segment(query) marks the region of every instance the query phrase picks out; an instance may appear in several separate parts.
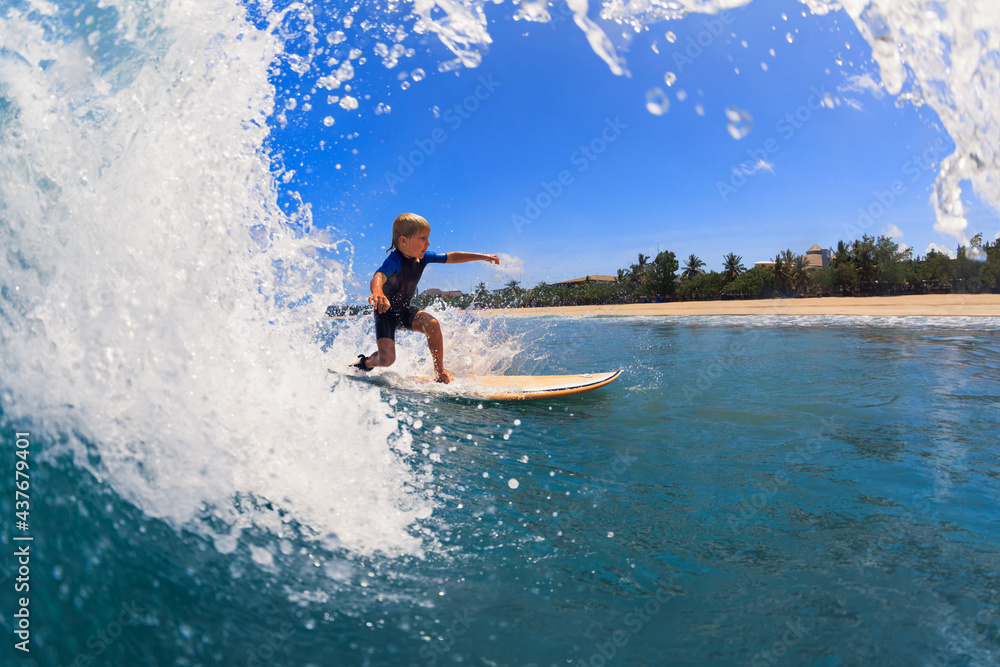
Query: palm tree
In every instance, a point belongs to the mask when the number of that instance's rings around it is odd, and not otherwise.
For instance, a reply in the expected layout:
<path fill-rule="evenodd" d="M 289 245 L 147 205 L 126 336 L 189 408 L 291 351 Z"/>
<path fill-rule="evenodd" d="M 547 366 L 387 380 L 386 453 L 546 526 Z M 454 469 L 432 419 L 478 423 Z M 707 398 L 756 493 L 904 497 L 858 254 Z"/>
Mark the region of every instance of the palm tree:
<path fill-rule="evenodd" d="M 808 259 L 803 255 L 797 255 L 794 259 L 791 265 L 791 283 L 802 291 L 799 292 L 804 294 L 809 285 L 811 278 L 808 271 L 809 267 Z"/>
<path fill-rule="evenodd" d="M 724 269 L 723 278 L 726 283 L 733 281 L 746 270 L 742 262 L 742 256 L 738 256 L 734 253 L 730 253 L 724 256 Z"/>
<path fill-rule="evenodd" d="M 692 253 L 686 261 L 686 265 L 682 274 L 682 278 L 691 279 L 703 273 L 702 268 L 706 265 L 702 260 Z"/>
<path fill-rule="evenodd" d="M 786 291 L 788 283 L 787 271 L 783 255 L 779 252 L 773 260 L 773 281 L 774 289 L 783 293 Z"/>
<path fill-rule="evenodd" d="M 514 280 L 510 280 L 505 286 L 503 290 L 504 298 L 508 306 L 516 306 L 521 305 L 520 301 L 523 291 L 518 281 Z"/>

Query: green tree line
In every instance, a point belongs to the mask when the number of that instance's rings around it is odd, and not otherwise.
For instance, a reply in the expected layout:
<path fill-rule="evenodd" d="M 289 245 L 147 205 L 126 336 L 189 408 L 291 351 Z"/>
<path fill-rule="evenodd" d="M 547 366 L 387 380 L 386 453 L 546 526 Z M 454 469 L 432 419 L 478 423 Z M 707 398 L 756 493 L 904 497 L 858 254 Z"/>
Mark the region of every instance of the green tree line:
<path fill-rule="evenodd" d="M 570 286 L 554 286 L 543 282 L 532 288 L 523 288 L 517 280 L 511 280 L 502 289 L 490 291 L 483 282 L 471 293 L 448 301 L 461 308 L 531 307 L 617 304 L 679 300 L 752 299 L 801 296 L 867 296 L 942 293 L 1000 293 L 1000 240 L 984 243 L 979 234 L 966 246 L 959 247 L 955 258 L 932 250 L 924 257 L 914 257 L 887 236 L 865 236 L 852 242 L 840 241 L 828 268 L 811 268 L 805 256 L 786 250 L 776 253 L 771 264 L 745 268 L 742 257 L 731 252 L 723 256 L 719 271 L 706 269 L 706 262 L 691 254 L 682 266 L 673 252 L 665 250 L 652 257 L 639 253 L 636 263 L 618 270 L 615 281 L 608 283 L 593 282 Z M 434 297 L 417 297 L 413 304 L 422 308 L 430 305 Z"/>

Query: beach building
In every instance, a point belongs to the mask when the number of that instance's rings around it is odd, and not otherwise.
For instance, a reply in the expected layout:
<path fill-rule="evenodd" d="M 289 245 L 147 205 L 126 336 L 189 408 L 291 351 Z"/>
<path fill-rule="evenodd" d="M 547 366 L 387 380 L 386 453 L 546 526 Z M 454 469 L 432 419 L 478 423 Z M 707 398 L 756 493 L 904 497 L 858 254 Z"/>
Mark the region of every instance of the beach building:
<path fill-rule="evenodd" d="M 551 286 L 558 287 L 568 287 L 589 284 L 594 284 L 613 283 L 617 281 L 616 276 L 602 275 L 595 274 L 560 282 L 554 283 Z"/>
<path fill-rule="evenodd" d="M 454 298 L 459 298 L 463 296 L 462 292 L 458 290 L 445 291 L 435 288 L 430 288 L 423 291 L 420 295 L 422 297 L 441 298 L 446 300 Z"/>
<path fill-rule="evenodd" d="M 828 249 L 824 249 L 815 244 L 806 251 L 805 256 L 808 262 L 808 269 L 819 269 L 828 267 L 832 258 L 832 251 Z M 754 263 L 754 267 L 762 266 L 771 267 L 776 263 L 772 260 L 759 261 Z"/>
<path fill-rule="evenodd" d="M 816 269 L 826 268 L 829 266 L 832 256 L 831 250 L 822 248 L 815 244 L 806 251 L 806 257 L 809 263 L 809 268 Z"/>

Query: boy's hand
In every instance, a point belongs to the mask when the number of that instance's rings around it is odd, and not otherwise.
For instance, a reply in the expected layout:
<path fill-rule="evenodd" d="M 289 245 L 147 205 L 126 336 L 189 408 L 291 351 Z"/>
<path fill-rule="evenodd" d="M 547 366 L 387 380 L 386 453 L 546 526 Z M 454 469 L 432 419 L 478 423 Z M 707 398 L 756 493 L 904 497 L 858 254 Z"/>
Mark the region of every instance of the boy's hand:
<path fill-rule="evenodd" d="M 381 314 L 390 308 L 390 303 L 383 293 L 379 292 L 371 295 L 368 299 L 369 303 L 373 304 L 375 311 Z"/>
<path fill-rule="evenodd" d="M 493 254 L 488 254 L 490 255 L 486 255 L 486 260 L 490 263 L 499 265 L 500 261 L 497 255 Z"/>

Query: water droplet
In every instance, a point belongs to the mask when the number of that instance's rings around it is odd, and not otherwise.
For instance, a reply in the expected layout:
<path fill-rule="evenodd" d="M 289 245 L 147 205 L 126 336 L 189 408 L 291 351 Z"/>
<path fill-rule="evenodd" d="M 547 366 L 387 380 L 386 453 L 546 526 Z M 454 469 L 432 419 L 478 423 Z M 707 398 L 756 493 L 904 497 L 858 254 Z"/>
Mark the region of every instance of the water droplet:
<path fill-rule="evenodd" d="M 761 62 L 761 67 L 763 71 L 768 71 L 768 67 L 767 63 L 763 62 Z"/>
<path fill-rule="evenodd" d="M 237 547 L 238 541 L 236 537 L 231 535 L 221 535 L 214 538 L 214 545 L 217 551 L 221 554 L 231 554 Z"/>
<path fill-rule="evenodd" d="M 358 103 L 357 99 L 351 96 L 345 96 L 340 100 L 339 105 L 346 110 L 353 110 L 358 108 Z"/>
<path fill-rule="evenodd" d="M 786 33 L 786 39 L 789 43 L 793 43 L 794 39 L 791 33 Z"/>
<path fill-rule="evenodd" d="M 679 101 L 683 101 L 687 99 L 687 94 L 685 90 L 681 89 L 677 91 L 676 96 Z"/>
<path fill-rule="evenodd" d="M 838 53 L 835 60 L 838 66 L 842 66 L 844 61 L 843 60 L 842 56 Z"/>
<path fill-rule="evenodd" d="M 410 86 L 411 85 L 409 81 L 405 81 L 401 83 L 401 89 L 403 90 L 407 90 Z"/>
<path fill-rule="evenodd" d="M 411 74 L 412 80 L 418 82 L 424 79 L 426 75 L 425 71 L 421 68 L 419 68 L 414 70 Z"/>
<path fill-rule="evenodd" d="M 976 246 L 972 246 L 967 250 L 966 254 L 967 258 L 977 261 L 983 262 L 987 260 L 987 253 L 980 247 Z"/>
<path fill-rule="evenodd" d="M 335 121 L 335 119 L 331 116 L 326 116 L 323 120 L 323 124 L 328 127 L 334 125 Z"/>
<path fill-rule="evenodd" d="M 783 13 L 781 15 L 782 20 L 787 21 L 787 14 Z"/>
<path fill-rule="evenodd" d="M 734 106 L 728 106 L 725 111 L 728 120 L 727 129 L 733 138 L 739 140 L 747 136 L 753 130 L 753 121 L 751 115 L 747 112 Z"/>
<path fill-rule="evenodd" d="M 699 116 L 703 116 L 705 115 L 705 111 L 703 105 L 699 104 L 698 103 L 695 107 L 695 111 Z"/>
<path fill-rule="evenodd" d="M 295 98 L 291 98 L 286 101 L 285 106 L 286 110 L 294 110 L 297 105 L 297 101 Z"/>
<path fill-rule="evenodd" d="M 519 483 L 517 479 L 512 478 L 508 480 L 508 486 L 512 489 L 516 489 L 519 487 Z"/>
<path fill-rule="evenodd" d="M 669 100 L 660 88 L 654 87 L 647 91 L 646 96 L 646 108 L 651 114 L 660 116 L 667 112 L 669 108 Z"/>
<path fill-rule="evenodd" d="M 668 87 L 673 85 L 677 79 L 676 75 L 672 72 L 667 72 L 664 77 L 665 82 Z"/>
<path fill-rule="evenodd" d="M 671 31 L 668 31 L 665 36 L 668 42 L 671 43 L 675 43 L 677 38 L 675 34 Z"/>

